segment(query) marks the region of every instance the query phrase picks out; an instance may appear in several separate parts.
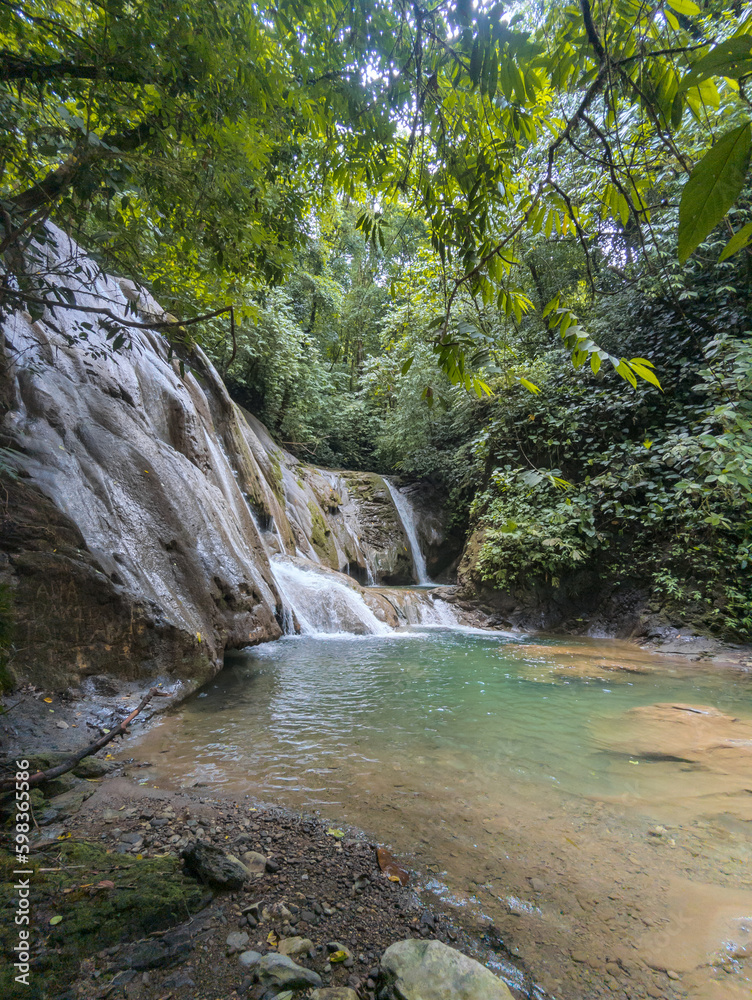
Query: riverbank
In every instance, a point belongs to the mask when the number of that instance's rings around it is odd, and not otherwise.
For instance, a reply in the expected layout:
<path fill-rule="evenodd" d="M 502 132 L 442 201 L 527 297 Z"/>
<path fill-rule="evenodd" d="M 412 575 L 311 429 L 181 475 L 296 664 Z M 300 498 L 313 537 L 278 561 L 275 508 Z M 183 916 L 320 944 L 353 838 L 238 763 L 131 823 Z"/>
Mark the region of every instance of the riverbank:
<path fill-rule="evenodd" d="M 321 656 L 349 667 L 330 676 L 315 660 L 317 642 L 295 638 L 254 651 L 255 667 L 236 664 L 178 712 L 134 726 L 135 740 L 118 742 L 73 783 L 61 782 L 34 806 L 42 837 L 50 842 L 37 867 L 60 869 L 42 911 L 47 919 L 60 914 L 54 901 L 98 892 L 98 883 L 122 880 L 133 897 L 138 865 L 176 888 L 182 934 L 210 935 L 197 946 L 206 981 L 186 972 L 200 991 L 224 969 L 222 1000 L 244 983 L 226 952 L 228 934 L 241 931 L 242 908 L 259 901 L 253 893 L 207 902 L 195 882 L 181 876 L 179 854 L 196 838 L 232 852 L 256 850 L 279 867 L 258 881 L 273 903 L 290 903 L 321 918 L 321 938 L 299 921 L 244 941 L 245 948 L 271 950 L 269 932 L 312 940 L 312 971 L 327 962 L 314 948 L 339 939 L 338 913 L 366 929 L 347 946 L 354 963 L 334 970 L 337 985 L 360 975 L 359 995 L 369 999 L 370 957 L 406 935 L 437 937 L 476 956 L 520 985 L 525 968 L 545 994 L 561 1000 L 659 998 L 722 1000 L 744 996 L 749 983 L 743 921 L 749 899 L 745 776 L 734 716 L 701 710 L 714 689 L 708 667 L 642 653 L 629 643 L 563 645 L 468 637 L 461 649 L 465 681 L 475 686 L 466 653 L 477 647 L 506 658 L 501 675 L 491 659 L 477 664 L 487 700 L 497 677 L 518 677 L 513 690 L 526 690 L 544 729 L 542 710 L 564 691 L 576 699 L 554 709 L 549 719 L 569 717 L 580 698 L 612 700 L 659 672 L 671 669 L 696 707 L 665 716 L 639 708 L 593 731 L 608 763 L 610 793 L 562 794 L 553 783 L 543 796 L 515 781 L 497 786 L 490 758 L 476 771 L 445 741 L 362 767 L 357 741 L 347 757 L 344 719 L 357 710 L 369 727 L 367 758 L 379 758 L 380 742 L 371 706 L 386 705 L 382 731 L 392 743 L 407 721 L 385 697 L 396 689 L 390 674 L 363 698 L 362 683 L 375 684 L 386 654 L 399 660 L 400 712 L 417 696 L 419 729 L 425 726 L 424 693 L 441 691 L 441 675 L 434 673 L 452 636 L 435 634 L 396 640 L 353 639 L 336 655 L 331 641 L 319 643 Z M 3 719 L 7 749 L 71 751 L 126 715 L 143 692 L 108 688 L 102 678 L 89 701 L 27 689 L 5 700 L 16 707 Z M 314 719 L 317 747 L 335 734 L 337 770 L 325 769 L 328 797 L 342 802 L 320 807 L 328 822 L 302 818 L 307 805 L 272 787 L 305 783 L 313 773 L 301 745 L 286 759 L 262 734 L 293 725 L 300 707 Z M 94 963 L 76 998 L 92 1000 L 91 985 L 125 972 L 134 996 L 163 997 L 166 978 L 196 956 L 158 954 L 168 963 L 136 970 L 147 982 L 130 977 L 129 952 L 98 955 L 121 939 L 102 944 L 102 924 L 87 960 Z M 529 750 L 545 735 L 522 717 L 523 747 L 509 727 L 525 704 L 492 724 L 484 703 L 478 725 L 459 725 L 461 734 L 482 723 L 496 744 L 502 731 L 515 767 L 533 765 Z M 387 843 L 414 875 L 407 890 L 386 881 L 364 836 L 349 833 L 345 820 Z M 452 706 L 455 719 L 467 695 L 451 690 L 434 707 Z M 594 763 L 583 753 L 576 766 L 586 775 Z M 261 807 L 259 800 L 283 802 L 291 811 Z M 250 735 L 249 757 L 238 743 L 241 731 Z M 286 656 L 294 658 L 281 676 L 274 665 Z M 126 912 L 121 924 L 131 936 L 135 928 Z M 78 864 L 98 876 L 78 879 Z M 708 759 L 724 742 L 723 761 Z M 209 904 L 209 924 L 195 917 Z M 371 648 L 375 662 L 357 663 Z M 256 707 L 254 724 L 242 704 Z M 733 673 L 747 689 L 739 663 Z M 162 925 L 135 935 L 150 938 Z M 182 728 L 188 718 L 201 728 Z"/>
<path fill-rule="evenodd" d="M 158 1000 L 181 997 L 193 1000 L 257 1000 L 268 995 L 268 984 L 258 983 L 250 956 L 284 955 L 312 974 L 311 986 L 349 988 L 337 998 L 374 998 L 383 979 L 378 962 L 389 945 L 411 938 L 437 940 L 483 960 L 491 955 L 508 964 L 509 957 L 490 926 L 467 927 L 440 906 L 426 907 L 417 894 L 414 874 L 404 887 L 389 867 L 382 872 L 375 846 L 356 831 L 331 828 L 317 819 L 226 797 L 209 797 L 157 788 L 148 781 L 148 762 L 134 761 L 125 766 L 91 757 L 89 779 L 68 778 L 69 790 L 49 800 L 48 808 L 37 810 L 31 855 L 32 907 L 32 993 L 22 988 L 16 995 L 72 1000 L 97 1000 L 118 997 Z M 253 871 L 244 884 L 211 893 L 204 878 L 186 878 L 177 860 L 199 844 L 241 858 Z M 515 998 L 532 995 L 530 982 Z M 166 910 L 158 900 L 169 900 Z"/>

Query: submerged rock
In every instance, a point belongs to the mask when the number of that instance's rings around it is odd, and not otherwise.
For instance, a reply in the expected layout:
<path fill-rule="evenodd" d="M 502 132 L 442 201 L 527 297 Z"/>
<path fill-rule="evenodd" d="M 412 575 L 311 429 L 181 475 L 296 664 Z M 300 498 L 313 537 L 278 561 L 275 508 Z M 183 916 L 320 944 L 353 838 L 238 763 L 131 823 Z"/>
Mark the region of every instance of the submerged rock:
<path fill-rule="evenodd" d="M 393 944 L 385 952 L 381 960 L 381 967 L 389 984 L 379 995 L 384 1000 L 475 1000 L 513 1000 L 512 995 L 506 985 L 489 970 L 476 961 L 436 940 L 407 939 Z"/>

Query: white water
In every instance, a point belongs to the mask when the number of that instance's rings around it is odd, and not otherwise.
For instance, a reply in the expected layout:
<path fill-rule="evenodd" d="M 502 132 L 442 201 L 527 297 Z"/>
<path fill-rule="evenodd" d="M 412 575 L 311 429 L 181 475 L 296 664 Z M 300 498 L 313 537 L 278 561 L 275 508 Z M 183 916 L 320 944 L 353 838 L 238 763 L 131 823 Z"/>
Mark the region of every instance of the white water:
<path fill-rule="evenodd" d="M 428 584 L 433 582 L 428 575 L 425 559 L 422 552 L 418 538 L 414 511 L 407 497 L 399 491 L 389 479 L 383 479 L 387 485 L 395 507 L 398 513 L 410 545 L 415 574 L 419 584 Z"/>
<path fill-rule="evenodd" d="M 316 636 L 352 634 L 359 635 L 391 635 L 392 629 L 377 618 L 356 590 L 330 573 L 322 573 L 299 567 L 290 561 L 271 560 L 271 569 L 280 592 L 294 613 L 303 634 Z M 293 633 L 292 622 L 284 622 L 286 632 Z"/>

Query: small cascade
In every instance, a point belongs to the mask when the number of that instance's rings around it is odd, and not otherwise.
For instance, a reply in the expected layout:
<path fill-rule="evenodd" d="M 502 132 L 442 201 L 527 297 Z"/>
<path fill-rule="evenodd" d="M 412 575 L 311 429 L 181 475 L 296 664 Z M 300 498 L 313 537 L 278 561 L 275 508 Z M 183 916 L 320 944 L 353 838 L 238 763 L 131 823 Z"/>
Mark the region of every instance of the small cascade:
<path fill-rule="evenodd" d="M 335 578 L 334 574 L 318 572 L 314 569 L 303 568 L 291 562 L 274 559 L 271 563 L 271 568 L 280 593 L 296 618 L 302 633 L 310 635 L 329 635 L 344 634 L 367 635 L 388 635 L 393 631 L 389 626 L 379 620 L 354 588 Z M 292 615 L 286 615 L 284 625 L 287 634 L 295 634 Z"/>
<path fill-rule="evenodd" d="M 429 584 L 433 582 L 428 575 L 425 559 L 420 546 L 418 537 L 414 510 L 408 498 L 386 477 L 384 480 L 389 490 L 393 502 L 401 521 L 410 545 L 414 568 L 418 584 Z"/>

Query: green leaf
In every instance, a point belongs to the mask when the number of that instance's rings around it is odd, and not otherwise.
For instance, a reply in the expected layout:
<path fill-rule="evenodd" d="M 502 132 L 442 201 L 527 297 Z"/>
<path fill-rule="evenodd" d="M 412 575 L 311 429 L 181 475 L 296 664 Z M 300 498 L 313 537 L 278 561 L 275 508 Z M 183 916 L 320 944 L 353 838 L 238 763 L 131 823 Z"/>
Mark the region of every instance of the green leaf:
<path fill-rule="evenodd" d="M 470 60 L 469 73 L 473 84 L 477 85 L 479 81 L 483 62 L 483 50 L 480 44 L 480 39 L 476 37 Z"/>
<path fill-rule="evenodd" d="M 536 394 L 540 393 L 540 388 L 533 383 L 523 377 L 519 376 L 519 381 L 522 386 L 531 393 Z"/>
<path fill-rule="evenodd" d="M 717 45 L 695 63 L 681 81 L 680 90 L 685 90 L 712 76 L 737 78 L 752 71 L 752 35 L 739 35 L 731 38 Z"/>
<path fill-rule="evenodd" d="M 719 257 L 719 263 L 724 261 L 742 249 L 749 245 L 752 240 L 752 222 L 750 222 L 735 233 L 729 241 Z"/>
<path fill-rule="evenodd" d="M 410 357 L 405 361 L 401 367 L 401 373 L 403 376 L 407 374 L 414 361 L 414 357 Z"/>
<path fill-rule="evenodd" d="M 49 923 L 50 925 L 55 926 L 61 923 L 63 919 L 62 915 L 57 915 L 50 918 Z"/>
<path fill-rule="evenodd" d="M 594 352 L 591 356 L 590 361 L 591 367 L 593 374 L 597 374 L 601 366 L 601 359 L 599 355 Z"/>
<path fill-rule="evenodd" d="M 336 828 L 330 828 L 326 830 L 326 834 L 340 840 L 342 838 L 346 835 L 343 830 Z"/>
<path fill-rule="evenodd" d="M 693 169 L 683 191 L 679 211 L 678 254 L 679 260 L 682 264 L 721 220 L 737 198 L 744 184 L 750 160 L 750 137 L 752 126 L 748 122 L 727 133 L 709 150 Z"/>
<path fill-rule="evenodd" d="M 696 15 L 702 12 L 701 11 L 700 7 L 691 0 L 669 0 L 669 5 L 676 13 L 688 16 Z"/>

